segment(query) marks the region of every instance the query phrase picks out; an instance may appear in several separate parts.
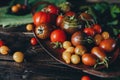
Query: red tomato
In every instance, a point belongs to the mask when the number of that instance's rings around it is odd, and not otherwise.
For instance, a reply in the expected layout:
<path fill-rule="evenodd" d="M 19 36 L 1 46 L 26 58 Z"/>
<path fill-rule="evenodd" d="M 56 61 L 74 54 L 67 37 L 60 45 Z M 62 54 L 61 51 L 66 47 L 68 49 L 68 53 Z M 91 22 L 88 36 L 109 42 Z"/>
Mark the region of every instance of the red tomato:
<path fill-rule="evenodd" d="M 83 64 L 87 65 L 88 66 L 93 66 L 97 63 L 97 59 L 96 56 L 93 56 L 95 55 L 88 53 L 86 53 L 82 55 L 82 60 Z"/>
<path fill-rule="evenodd" d="M 59 11 L 58 7 L 57 7 L 53 5 L 48 5 L 48 8 L 47 6 L 46 11 L 50 13 L 55 14 L 57 15 L 59 12 Z"/>
<path fill-rule="evenodd" d="M 75 16 L 75 12 L 71 11 L 69 11 L 65 13 L 65 16 Z"/>
<path fill-rule="evenodd" d="M 82 76 L 81 80 L 91 80 L 91 78 L 89 76 L 85 75 L 86 76 Z"/>
<path fill-rule="evenodd" d="M 0 40 L 0 47 L 4 45 L 4 41 Z"/>
<path fill-rule="evenodd" d="M 36 45 L 37 43 L 36 37 L 35 39 L 33 36 L 33 39 L 32 37 L 30 41 L 32 45 Z"/>
<path fill-rule="evenodd" d="M 89 36 L 94 36 L 95 34 L 95 32 L 93 28 L 89 27 L 90 28 L 86 28 L 84 29 L 84 33 L 85 33 Z"/>
<path fill-rule="evenodd" d="M 100 25 L 99 24 L 95 24 L 94 26 L 93 24 L 93 29 L 94 29 L 96 33 L 101 33 L 102 31 L 102 29 Z"/>
<path fill-rule="evenodd" d="M 66 39 L 66 35 L 64 31 L 60 29 L 57 29 L 53 31 L 50 36 L 51 42 L 64 42 Z"/>
<path fill-rule="evenodd" d="M 57 19 L 56 20 L 56 25 L 59 26 L 60 26 L 63 20 L 64 16 L 62 15 L 58 15 Z"/>
<path fill-rule="evenodd" d="M 41 12 L 36 12 L 33 16 L 33 21 L 36 26 L 38 26 L 42 23 L 50 23 L 51 21 L 51 14 L 49 13 L 44 12 L 40 11 Z"/>

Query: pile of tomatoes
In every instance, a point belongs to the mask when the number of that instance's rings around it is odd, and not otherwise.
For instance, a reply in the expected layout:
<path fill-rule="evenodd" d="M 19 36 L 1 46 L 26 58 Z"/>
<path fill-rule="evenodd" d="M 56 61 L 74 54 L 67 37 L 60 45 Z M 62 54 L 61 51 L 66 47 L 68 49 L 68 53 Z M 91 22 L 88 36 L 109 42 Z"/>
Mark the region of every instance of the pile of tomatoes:
<path fill-rule="evenodd" d="M 55 44 L 54 48 L 64 48 L 64 51 L 61 53 L 62 55 L 63 60 L 68 64 L 72 63 L 75 64 L 83 64 L 88 66 L 92 66 L 96 67 L 98 65 L 104 65 L 107 67 L 113 54 L 116 49 L 117 45 L 117 43 L 116 39 L 111 36 L 110 32 L 104 30 L 104 29 L 98 22 L 97 24 L 93 17 L 93 16 L 85 11 L 83 12 L 76 12 L 72 11 L 70 5 L 67 4 L 69 4 L 68 2 L 63 4 L 61 5 L 63 6 L 56 6 L 52 4 L 49 5 L 45 7 L 41 10 L 33 14 L 33 22 L 35 26 L 35 29 L 34 29 L 36 36 L 40 39 L 45 39 L 43 40 L 49 39 L 51 43 Z M 62 8 L 66 6 L 68 7 L 63 10 L 64 9 Z"/>

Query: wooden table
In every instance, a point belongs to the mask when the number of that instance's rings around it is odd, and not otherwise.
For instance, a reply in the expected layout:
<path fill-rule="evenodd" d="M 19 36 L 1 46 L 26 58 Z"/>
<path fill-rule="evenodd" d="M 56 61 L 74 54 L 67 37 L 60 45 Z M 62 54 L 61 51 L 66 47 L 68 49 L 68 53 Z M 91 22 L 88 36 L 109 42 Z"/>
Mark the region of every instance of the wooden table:
<path fill-rule="evenodd" d="M 80 78 L 84 75 L 88 75 L 95 80 L 102 80 L 107 78 L 107 80 L 115 79 L 117 78 L 108 73 L 101 73 L 100 71 L 96 71 L 97 73 L 97 75 L 93 74 L 92 75 L 84 72 L 81 70 L 77 70 L 69 67 L 58 62 L 46 53 L 39 45 L 39 44 L 35 46 L 32 46 L 29 41 L 30 41 L 31 38 L 34 37 L 33 33 L 31 32 L 25 32 L 23 28 L 25 28 L 25 26 L 22 26 L 21 29 L 23 29 L 23 32 L 19 31 L 21 30 L 17 28 L 8 29 L 4 29 L 0 28 L 0 38 L 4 40 L 7 46 L 9 46 L 11 50 L 11 53 L 8 55 L 0 55 L 0 79 L 5 80 L 80 80 Z M 12 54 L 16 51 L 20 51 L 24 52 L 25 56 L 24 62 L 22 63 L 16 63 L 12 58 Z M 110 75 L 111 75 L 111 77 L 107 77 Z M 98 76 L 98 74 L 99 74 L 101 75 Z M 120 74 L 115 74 L 118 75 Z"/>

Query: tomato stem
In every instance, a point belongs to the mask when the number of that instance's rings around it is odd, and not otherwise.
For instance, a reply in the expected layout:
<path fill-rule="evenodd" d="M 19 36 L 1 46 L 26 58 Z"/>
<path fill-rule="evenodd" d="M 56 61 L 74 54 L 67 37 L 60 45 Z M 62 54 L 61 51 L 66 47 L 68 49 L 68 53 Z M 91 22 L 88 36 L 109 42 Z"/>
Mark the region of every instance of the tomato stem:
<path fill-rule="evenodd" d="M 58 42 L 52 42 L 51 44 L 55 45 L 53 47 L 54 49 L 58 48 L 62 48 L 62 43 L 57 41 Z"/>

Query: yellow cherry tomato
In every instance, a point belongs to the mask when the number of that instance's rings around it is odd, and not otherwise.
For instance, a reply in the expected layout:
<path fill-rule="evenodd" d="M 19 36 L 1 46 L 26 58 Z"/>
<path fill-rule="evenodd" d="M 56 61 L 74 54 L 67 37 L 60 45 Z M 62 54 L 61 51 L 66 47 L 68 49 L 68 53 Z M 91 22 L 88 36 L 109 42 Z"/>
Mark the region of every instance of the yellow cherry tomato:
<path fill-rule="evenodd" d="M 15 5 L 11 7 L 11 10 L 13 13 L 17 13 L 19 11 L 19 7 L 18 7 Z"/>
<path fill-rule="evenodd" d="M 14 61 L 19 63 L 23 62 L 24 58 L 24 54 L 22 52 L 18 51 L 19 52 L 15 52 L 13 55 L 13 59 Z"/>
<path fill-rule="evenodd" d="M 28 31 L 32 31 L 33 29 L 33 25 L 31 24 L 27 24 L 26 27 L 27 32 Z"/>
<path fill-rule="evenodd" d="M 4 55 L 8 54 L 10 50 L 7 46 L 4 45 L 0 47 L 0 53 Z"/>

